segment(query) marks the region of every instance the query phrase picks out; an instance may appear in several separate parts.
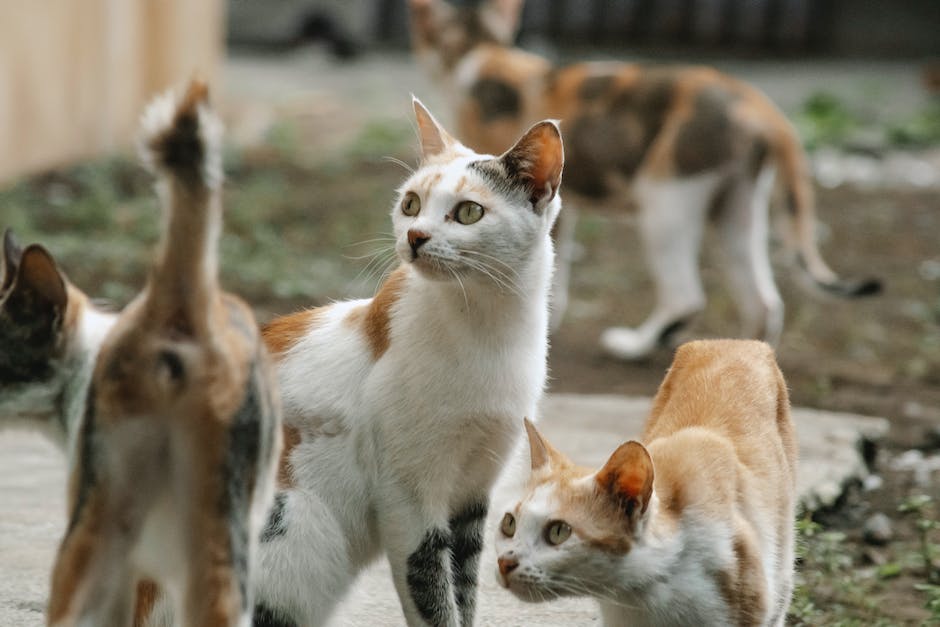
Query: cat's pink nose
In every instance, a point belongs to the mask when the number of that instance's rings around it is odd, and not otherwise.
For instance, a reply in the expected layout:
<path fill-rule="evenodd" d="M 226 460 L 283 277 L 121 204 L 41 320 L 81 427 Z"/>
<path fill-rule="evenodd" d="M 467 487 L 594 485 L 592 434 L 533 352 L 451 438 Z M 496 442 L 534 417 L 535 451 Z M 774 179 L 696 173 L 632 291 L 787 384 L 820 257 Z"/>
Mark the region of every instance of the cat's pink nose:
<path fill-rule="evenodd" d="M 505 577 L 519 566 L 519 561 L 514 557 L 500 557 L 498 560 L 498 568 L 501 575 Z"/>
<path fill-rule="evenodd" d="M 414 255 L 416 256 L 418 249 L 428 241 L 431 239 L 431 235 L 426 232 L 414 229 L 410 229 L 407 233 L 408 241 Z"/>

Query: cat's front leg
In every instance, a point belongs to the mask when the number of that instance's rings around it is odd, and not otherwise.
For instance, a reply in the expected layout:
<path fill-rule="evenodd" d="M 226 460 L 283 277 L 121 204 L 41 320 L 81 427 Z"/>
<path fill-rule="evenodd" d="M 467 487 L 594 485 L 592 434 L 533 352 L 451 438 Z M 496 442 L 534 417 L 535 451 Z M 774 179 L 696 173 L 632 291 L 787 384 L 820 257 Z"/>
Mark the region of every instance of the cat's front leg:
<path fill-rule="evenodd" d="M 483 496 L 456 511 L 449 520 L 451 544 L 450 543 L 453 581 L 456 602 L 460 618 L 460 624 L 466 627 L 473 625 L 475 610 L 479 559 L 483 546 L 483 531 L 488 508 L 488 499 Z"/>
<path fill-rule="evenodd" d="M 379 516 L 383 544 L 386 550 L 396 588 L 408 626 L 457 627 L 460 623 L 456 603 L 455 593 L 451 578 L 451 552 L 452 540 L 446 514 L 435 515 L 423 510 L 412 501 L 403 500 L 386 504 Z"/>

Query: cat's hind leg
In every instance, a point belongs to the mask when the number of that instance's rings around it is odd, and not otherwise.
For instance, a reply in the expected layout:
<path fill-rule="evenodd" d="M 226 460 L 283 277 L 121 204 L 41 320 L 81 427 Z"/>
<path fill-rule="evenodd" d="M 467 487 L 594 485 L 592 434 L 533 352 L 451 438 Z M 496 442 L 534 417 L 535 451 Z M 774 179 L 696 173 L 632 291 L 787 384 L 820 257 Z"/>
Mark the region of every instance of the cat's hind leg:
<path fill-rule="evenodd" d="M 699 254 L 709 205 L 719 182 L 719 175 L 713 173 L 683 179 L 653 180 L 647 177 L 640 177 L 635 181 L 634 192 L 639 210 L 638 223 L 648 267 L 656 287 L 657 303 L 653 311 L 638 328 L 614 327 L 608 328 L 601 337 L 601 345 L 612 356 L 627 360 L 643 358 L 660 345 L 668 343 L 672 335 L 681 329 L 693 316 L 704 308 L 705 298 L 699 274 Z"/>
<path fill-rule="evenodd" d="M 773 345 L 779 341 L 783 325 L 784 305 L 776 286 L 769 256 L 769 225 L 768 208 L 774 180 L 774 168 L 766 167 L 754 178 L 746 174 L 734 179 L 724 195 L 722 205 L 718 208 L 717 223 L 725 260 L 725 271 L 729 288 L 742 317 L 742 333 L 744 337 L 764 340 Z"/>
<path fill-rule="evenodd" d="M 68 531 L 61 545 L 53 571 L 48 615 L 49 625 L 57 626 L 129 625 L 132 619 L 136 585 L 136 578 L 126 559 L 132 548 L 136 531 L 121 514 L 112 510 L 100 490 L 100 486 L 96 486 L 77 507 Z"/>

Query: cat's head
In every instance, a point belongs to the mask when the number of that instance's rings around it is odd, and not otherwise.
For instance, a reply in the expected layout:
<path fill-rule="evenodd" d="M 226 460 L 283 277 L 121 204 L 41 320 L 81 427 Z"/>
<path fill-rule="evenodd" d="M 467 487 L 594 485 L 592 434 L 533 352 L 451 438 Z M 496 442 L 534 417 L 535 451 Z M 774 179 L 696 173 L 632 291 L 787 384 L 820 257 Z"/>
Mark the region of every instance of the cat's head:
<path fill-rule="evenodd" d="M 643 569 L 641 555 L 653 496 L 653 467 L 651 458 L 641 443 L 630 441 L 620 446 L 599 471 L 576 466 L 555 448 L 526 420 L 532 464 L 531 474 L 523 498 L 505 511 L 494 537 L 498 559 L 497 576 L 501 584 L 522 600 L 539 601 L 564 596 L 590 596 L 601 598 L 623 588 L 626 573 L 633 569 L 638 575 Z"/>
<path fill-rule="evenodd" d="M 504 46 L 512 46 L 519 28 L 524 0 L 483 0 L 470 6 L 456 6 L 444 0 L 410 0 L 411 35 L 415 53 L 434 70 L 447 71 L 453 70 L 459 61 L 469 52 L 481 44 L 496 44 Z"/>
<path fill-rule="evenodd" d="M 480 155 L 461 144 L 447 133 L 416 98 L 414 104 L 422 150 L 422 163 L 400 188 L 392 213 L 397 254 L 404 263 L 411 264 L 424 276 L 431 279 L 492 281 L 517 290 L 521 273 L 550 239 L 549 233 L 560 209 L 559 189 L 564 157 L 561 137 L 555 121 L 545 121 L 535 124 L 502 156 Z"/>
<path fill-rule="evenodd" d="M 109 324 L 110 316 L 95 311 L 85 295 L 68 281 L 49 252 L 41 245 L 33 244 L 22 250 L 8 229 L 3 236 L 0 276 L 0 426 L 26 426 L 43 430 L 60 442 L 65 442 L 69 405 L 81 392 L 80 388 L 90 375 L 92 364 L 85 357 L 99 347 L 104 335 L 102 328 Z"/>

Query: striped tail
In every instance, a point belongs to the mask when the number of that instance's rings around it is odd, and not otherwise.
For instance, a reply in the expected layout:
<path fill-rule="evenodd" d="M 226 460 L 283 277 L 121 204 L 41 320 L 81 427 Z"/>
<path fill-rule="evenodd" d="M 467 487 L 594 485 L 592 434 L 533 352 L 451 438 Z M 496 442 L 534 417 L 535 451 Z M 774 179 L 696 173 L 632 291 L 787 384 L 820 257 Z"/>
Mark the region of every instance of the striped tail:
<path fill-rule="evenodd" d="M 878 294 L 882 290 L 881 282 L 876 278 L 856 279 L 843 279 L 830 269 L 819 252 L 815 234 L 816 227 L 815 200 L 805 155 L 790 124 L 785 121 L 772 144 L 774 148 L 774 155 L 780 174 L 780 179 L 786 193 L 786 201 L 793 232 L 787 239 L 796 250 L 799 264 L 819 288 L 831 294 L 848 298 Z"/>
<path fill-rule="evenodd" d="M 174 326 L 207 328 L 209 299 L 217 295 L 218 275 L 217 252 L 221 223 L 221 186 L 222 182 L 221 149 L 222 125 L 208 107 L 208 88 L 202 81 L 192 81 L 182 96 L 170 93 L 157 97 L 146 109 L 141 122 L 140 152 L 143 163 L 156 177 L 165 216 L 163 235 L 151 277 L 149 303 L 156 308 L 155 314 L 169 316 Z"/>

